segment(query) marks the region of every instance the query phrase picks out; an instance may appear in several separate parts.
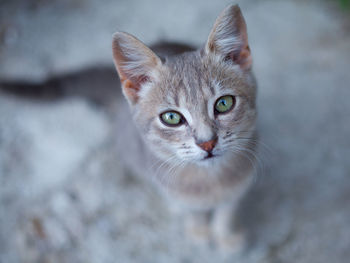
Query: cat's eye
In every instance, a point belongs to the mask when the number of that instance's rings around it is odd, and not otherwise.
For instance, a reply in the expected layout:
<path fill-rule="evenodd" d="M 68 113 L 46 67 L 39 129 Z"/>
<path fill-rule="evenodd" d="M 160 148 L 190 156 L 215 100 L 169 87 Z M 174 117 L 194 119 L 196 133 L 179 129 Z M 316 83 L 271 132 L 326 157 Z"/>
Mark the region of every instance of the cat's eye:
<path fill-rule="evenodd" d="M 216 114 L 225 113 L 229 111 L 234 107 L 235 101 L 235 97 L 230 95 L 226 95 L 226 96 L 219 97 L 215 103 L 215 112 Z"/>
<path fill-rule="evenodd" d="M 165 112 L 160 115 L 160 118 L 165 125 L 170 126 L 176 126 L 181 125 L 184 121 L 184 119 L 180 113 L 173 111 L 167 111 L 169 112 Z"/>

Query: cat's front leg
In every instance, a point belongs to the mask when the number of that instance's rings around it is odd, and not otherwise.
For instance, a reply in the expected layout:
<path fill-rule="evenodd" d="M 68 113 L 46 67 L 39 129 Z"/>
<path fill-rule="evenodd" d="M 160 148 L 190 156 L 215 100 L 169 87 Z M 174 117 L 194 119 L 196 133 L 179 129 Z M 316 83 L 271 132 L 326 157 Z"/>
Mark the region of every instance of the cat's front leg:
<path fill-rule="evenodd" d="M 245 237 L 243 233 L 236 228 L 236 221 L 235 223 L 236 215 L 236 211 L 239 204 L 239 199 L 232 202 L 223 204 L 215 209 L 213 212 L 211 226 L 211 230 L 214 241 L 219 248 L 225 251 L 232 252 L 237 252 L 241 251 L 245 244 Z"/>
<path fill-rule="evenodd" d="M 211 212 L 209 211 L 191 211 L 186 214 L 185 219 L 185 229 L 187 236 L 194 240 L 198 242 L 208 242 L 210 238 L 211 234 L 211 228 L 210 224 Z"/>

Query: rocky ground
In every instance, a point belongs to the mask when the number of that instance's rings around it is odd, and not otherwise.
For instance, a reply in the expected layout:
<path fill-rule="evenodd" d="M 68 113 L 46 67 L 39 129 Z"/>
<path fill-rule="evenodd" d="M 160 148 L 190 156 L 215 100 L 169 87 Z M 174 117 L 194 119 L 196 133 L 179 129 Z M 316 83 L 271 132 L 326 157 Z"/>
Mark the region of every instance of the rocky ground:
<path fill-rule="evenodd" d="M 184 237 L 180 218 L 171 214 L 166 203 L 150 183 L 134 176 L 118 160 L 113 140 L 119 133 L 113 123 L 113 111 L 120 95 L 116 88 L 117 80 L 111 64 L 110 42 L 112 33 L 117 29 L 131 32 L 147 43 L 161 39 L 186 41 L 192 44 L 200 44 L 204 41 L 216 16 L 230 1 L 191 1 L 175 1 L 166 5 L 161 0 L 153 0 L 148 5 L 133 1 L 96 1 L 14 0 L 0 3 L 0 202 L 0 263 L 35 262 L 153 262 L 235 262 L 263 263 L 296 262 L 301 263 L 348 262 L 350 257 L 350 162 L 350 105 L 348 101 L 350 94 L 350 50 L 349 13 L 341 10 L 335 2 L 313 1 L 241 1 L 240 4 L 247 21 L 256 74 L 259 84 L 259 127 L 261 139 L 259 174 L 253 187 L 241 204 L 238 223 L 247 234 L 250 243 L 242 253 L 235 255 L 220 252 L 215 247 L 195 245 Z"/>

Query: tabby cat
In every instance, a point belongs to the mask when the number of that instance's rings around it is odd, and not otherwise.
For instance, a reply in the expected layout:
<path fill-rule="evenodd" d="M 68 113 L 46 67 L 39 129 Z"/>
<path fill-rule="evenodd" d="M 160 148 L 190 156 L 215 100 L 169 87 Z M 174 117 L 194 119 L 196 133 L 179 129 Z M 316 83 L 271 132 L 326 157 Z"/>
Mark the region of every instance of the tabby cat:
<path fill-rule="evenodd" d="M 241 198 L 251 184 L 254 174 L 254 160 L 256 141 L 256 84 L 252 69 L 252 60 L 247 35 L 246 25 L 238 5 L 233 5 L 226 8 L 218 17 L 209 35 L 207 42 L 201 49 L 184 52 L 161 52 L 157 54 L 132 35 L 122 32 L 115 33 L 113 39 L 113 54 L 115 65 L 121 81 L 123 93 L 130 107 L 123 104 L 119 105 L 118 121 L 123 132 L 119 144 L 123 158 L 136 172 L 153 178 L 172 201 L 180 206 L 185 216 L 185 226 L 190 234 L 200 240 L 213 240 L 222 247 L 233 247 L 241 244 L 242 236 L 231 229 L 233 224 L 234 213 Z"/>

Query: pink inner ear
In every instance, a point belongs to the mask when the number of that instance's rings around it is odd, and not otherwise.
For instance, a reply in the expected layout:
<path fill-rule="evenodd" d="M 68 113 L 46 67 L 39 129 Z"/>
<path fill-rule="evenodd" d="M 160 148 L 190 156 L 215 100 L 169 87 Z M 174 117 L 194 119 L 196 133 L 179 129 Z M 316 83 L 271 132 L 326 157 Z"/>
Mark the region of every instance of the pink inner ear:
<path fill-rule="evenodd" d="M 139 98 L 138 93 L 140 90 L 142 84 L 146 82 L 150 81 L 150 79 L 149 77 L 145 75 L 141 75 L 136 78 L 130 79 L 124 79 L 126 78 L 121 79 L 121 81 L 125 95 L 133 102 L 131 103 L 135 103 L 137 102 Z"/>
<path fill-rule="evenodd" d="M 128 85 L 129 87 L 127 88 L 131 88 L 134 89 L 138 91 L 139 90 L 141 85 L 146 82 L 149 82 L 150 80 L 149 76 L 145 75 L 141 75 L 136 77 L 129 77 L 122 74 L 120 74 L 122 84 L 123 83 L 126 81 L 128 81 L 129 84 Z"/>
<path fill-rule="evenodd" d="M 123 88 L 124 93 L 126 96 L 126 97 L 130 99 L 130 100 L 133 104 L 137 102 L 139 98 L 138 93 L 140 89 L 140 87 L 139 85 L 135 85 L 131 80 L 127 79 L 121 79 L 121 81 Z"/>
<path fill-rule="evenodd" d="M 241 68 L 246 69 L 250 68 L 252 62 L 250 49 L 248 45 L 247 45 L 238 52 L 232 52 L 224 59 L 227 60 L 231 60 L 237 64 L 240 65 Z"/>

